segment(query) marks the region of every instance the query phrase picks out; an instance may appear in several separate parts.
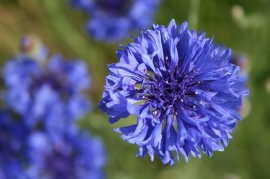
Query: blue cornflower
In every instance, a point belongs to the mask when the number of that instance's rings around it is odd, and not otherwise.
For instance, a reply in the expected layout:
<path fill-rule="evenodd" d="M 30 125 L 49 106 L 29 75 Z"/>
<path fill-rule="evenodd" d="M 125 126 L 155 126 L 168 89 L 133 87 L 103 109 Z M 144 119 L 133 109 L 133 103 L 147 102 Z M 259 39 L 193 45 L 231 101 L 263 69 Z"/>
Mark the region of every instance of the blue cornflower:
<path fill-rule="evenodd" d="M 1 165 L 0 176 L 1 179 L 29 179 L 27 175 L 25 173 L 22 163 L 18 161 L 19 160 L 15 158 L 11 158 L 8 162 L 3 164 L 1 162 L 0 165 Z"/>
<path fill-rule="evenodd" d="M 243 54 L 233 54 L 231 59 L 231 63 L 235 64 L 241 67 L 241 71 L 245 71 L 245 72 L 249 71 L 249 61 L 247 56 Z"/>
<path fill-rule="evenodd" d="M 28 142 L 30 148 L 29 153 L 32 165 L 30 167 L 27 172 L 30 178 L 37 179 L 63 179 L 100 179 L 104 178 L 104 174 L 102 168 L 105 166 L 106 158 L 103 144 L 99 138 L 95 138 L 91 136 L 85 132 L 62 133 L 61 135 L 54 136 L 50 136 L 44 133 L 40 132 L 36 132 L 31 135 Z"/>
<path fill-rule="evenodd" d="M 246 55 L 242 54 L 233 54 L 231 57 L 231 58 L 230 62 L 241 67 L 241 69 L 238 76 L 239 76 L 239 82 L 234 84 L 234 87 L 242 90 L 246 90 L 248 88 L 249 74 L 249 65 L 250 67 L 249 61 Z M 249 114 L 250 113 L 251 105 L 249 101 L 248 97 L 244 97 L 242 103 L 243 103 L 239 111 L 242 117 L 242 118 L 246 118 Z"/>
<path fill-rule="evenodd" d="M 74 120 L 79 118 L 90 110 L 90 102 L 81 92 L 90 88 L 90 77 L 85 63 L 78 60 L 66 60 L 62 55 L 55 55 L 46 61 L 47 60 L 40 60 L 31 56 L 26 53 L 22 53 L 10 60 L 4 65 L 3 72 L 3 80 L 7 88 L 4 94 L 4 100 L 7 106 L 15 112 L 23 117 L 32 126 L 36 126 L 41 120 L 45 128 L 49 130 L 55 128 L 58 130 L 61 128 L 63 129 L 73 123 Z"/>
<path fill-rule="evenodd" d="M 90 110 L 90 105 L 89 101 L 82 93 L 90 87 L 90 79 L 86 64 L 78 60 L 67 60 L 60 55 L 55 55 L 50 58 L 47 57 L 47 52 L 42 44 L 34 36 L 24 38 L 21 43 L 21 53 L 17 56 L 13 58 L 4 65 L 2 76 L 5 88 L 1 93 L 1 100 L 0 117 L 0 179 L 9 179 L 13 178 L 18 179 L 57 179 L 61 178 L 80 179 L 102 179 L 103 175 L 102 168 L 105 163 L 105 158 L 104 149 L 102 143 L 98 138 L 94 138 L 85 132 L 79 132 L 79 128 L 76 125 L 76 120 Z"/>
<path fill-rule="evenodd" d="M 83 10 L 87 12 L 91 17 L 87 24 L 87 29 L 92 36 L 97 40 L 102 41 L 112 42 L 121 40 L 127 38 L 127 34 L 130 34 L 131 31 L 137 30 L 141 30 L 147 28 L 152 22 L 153 16 L 155 12 L 160 0 L 71 0 L 72 7 L 73 6 Z"/>
<path fill-rule="evenodd" d="M 26 179 L 26 175 L 24 171 L 24 166 L 25 162 L 28 158 L 27 151 L 29 150 L 25 144 L 30 133 L 30 129 L 24 124 L 22 120 L 12 118 L 7 109 L 1 109 L 0 112 L 0 169 L 1 167 L 0 174 L 0 179 L 8 179 L 12 178 L 21 179 Z"/>
<path fill-rule="evenodd" d="M 161 25 L 153 25 L 153 29 L 141 32 L 138 38 L 134 38 L 134 43 L 129 44 L 127 47 L 122 46 L 122 50 L 117 51 L 117 55 L 120 60 L 118 63 L 109 65 L 108 68 L 110 73 L 106 78 L 106 84 L 103 98 L 99 104 L 99 108 L 109 116 L 109 121 L 113 123 L 132 114 L 137 115 L 137 123 L 130 126 L 123 126 L 114 130 L 122 134 L 121 137 L 128 142 L 139 146 L 139 150 L 137 156 L 143 157 L 148 153 L 153 161 L 155 153 L 163 162 L 173 164 L 175 160 L 174 155 L 179 161 L 179 154 L 182 154 L 186 161 L 190 160 L 190 155 L 201 157 L 200 151 L 211 157 L 214 151 L 223 151 L 231 137 L 230 133 L 236 125 L 237 121 L 241 119 L 238 110 L 242 104 L 242 97 L 248 95 L 249 91 L 232 87 L 239 81 L 238 74 L 240 67 L 233 64 L 229 63 L 231 50 L 226 50 L 219 48 L 212 44 L 212 39 L 205 38 L 205 34 L 201 31 L 198 33 L 188 29 L 188 23 L 186 22 L 178 26 L 173 19 L 167 28 Z"/>
<path fill-rule="evenodd" d="M 243 90 L 247 89 L 247 85 L 249 76 L 248 69 L 248 63 L 247 59 L 244 55 L 240 55 L 232 54 L 231 58 L 229 62 L 238 66 L 241 68 L 238 74 L 239 81 L 233 85 L 236 86 L 238 87 L 236 88 Z"/>

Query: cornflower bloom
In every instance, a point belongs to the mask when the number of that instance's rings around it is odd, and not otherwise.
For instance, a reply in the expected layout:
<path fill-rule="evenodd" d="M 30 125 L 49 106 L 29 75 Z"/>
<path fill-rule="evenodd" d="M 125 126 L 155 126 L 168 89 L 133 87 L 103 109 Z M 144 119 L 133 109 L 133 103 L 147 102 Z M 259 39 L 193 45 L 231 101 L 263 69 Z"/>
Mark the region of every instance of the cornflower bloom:
<path fill-rule="evenodd" d="M 133 125 L 116 128 L 115 131 L 119 132 L 124 140 L 132 144 L 136 144 L 140 147 L 137 156 L 144 157 L 148 152 L 153 162 L 155 154 L 165 163 L 173 164 L 180 154 L 188 161 L 191 155 L 201 157 L 201 151 L 207 155 L 212 157 L 214 151 L 223 151 L 227 145 L 237 121 L 241 119 L 238 110 L 242 104 L 242 97 L 248 95 L 249 90 L 238 89 L 236 84 L 239 83 L 238 73 L 241 68 L 229 62 L 231 53 L 231 50 L 217 47 L 211 43 L 213 39 L 205 38 L 205 34 L 201 30 L 198 34 L 193 30 L 189 30 L 187 21 L 178 26 L 173 19 L 167 28 L 162 25 L 153 25 L 153 30 L 147 30 L 140 33 L 139 37 L 134 37 L 134 43 L 131 43 L 127 46 L 122 46 L 122 50 L 117 51 L 117 55 L 119 62 L 108 66 L 109 74 L 106 78 L 106 84 L 102 99 L 99 104 L 99 108 L 109 116 L 110 123 L 114 123 L 133 114 L 137 117 L 137 123 Z"/>
<path fill-rule="evenodd" d="M 233 54 L 231 58 L 230 62 L 241 67 L 241 69 L 239 73 L 239 77 L 240 81 L 239 83 L 236 83 L 238 89 L 240 89 L 244 90 L 248 88 L 249 74 L 249 72 L 250 64 L 247 56 L 243 54 Z M 250 102 L 249 101 L 248 97 L 244 97 L 242 100 L 242 104 L 243 103 L 239 110 L 240 114 L 241 114 L 242 118 L 246 118 L 249 115 L 251 108 L 252 107 Z"/>
<path fill-rule="evenodd" d="M 106 157 L 104 148 L 103 144 L 99 138 L 95 138 L 91 136 L 85 132 L 73 131 L 72 133 L 68 132 L 69 133 L 65 132 L 60 135 L 50 136 L 45 133 L 39 132 L 33 133 L 29 138 L 28 144 L 30 149 L 29 154 L 31 161 L 31 165 L 27 172 L 29 177 L 35 179 L 37 178 L 42 179 L 61 179 L 59 178 L 68 179 L 102 179 L 106 176 L 104 176 L 103 168 L 106 162 Z"/>
<path fill-rule="evenodd" d="M 82 93 L 90 87 L 90 77 L 84 62 L 77 60 L 67 60 L 60 55 L 55 55 L 47 60 L 47 50 L 34 36 L 23 38 L 21 45 L 21 50 L 20 54 L 13 58 L 5 64 L 2 76 L 5 88 L 1 93 L 1 103 L 4 107 L 0 109 L 0 179 L 7 179 L 13 178 L 20 179 L 57 179 L 62 178 L 69 179 L 100 179 L 105 178 L 102 169 L 105 163 L 106 159 L 103 145 L 100 139 L 92 137 L 88 133 L 80 131 L 76 124 L 76 120 L 90 110 L 90 102 Z"/>
<path fill-rule="evenodd" d="M 6 89 L 4 93 L 4 101 L 8 107 L 25 119 L 29 125 L 34 127 L 41 124 L 41 126 L 48 130 L 61 130 L 73 125 L 75 120 L 81 117 L 89 111 L 91 106 L 89 100 L 81 93 L 85 90 L 89 89 L 90 85 L 90 78 L 85 62 L 78 60 L 66 60 L 62 55 L 57 54 L 48 59 L 41 58 L 29 55 L 25 51 L 6 62 L 3 69 L 3 78 Z"/>
<path fill-rule="evenodd" d="M 96 40 L 101 41 L 113 42 L 121 40 L 127 38 L 127 34 L 130 34 L 131 31 L 140 30 L 147 28 L 152 22 L 153 17 L 159 3 L 159 0 L 71 0 L 71 4 L 75 7 L 85 11 L 91 16 L 86 26 L 88 31 Z"/>
<path fill-rule="evenodd" d="M 24 163 L 28 158 L 27 151 L 29 150 L 25 144 L 30 133 L 30 129 L 20 120 L 13 118 L 7 109 L 1 108 L 0 111 L 0 169 L 1 167 L 0 174 L 0 179 L 8 179 L 12 178 L 21 179 L 27 179 L 26 175 L 24 171 Z"/>

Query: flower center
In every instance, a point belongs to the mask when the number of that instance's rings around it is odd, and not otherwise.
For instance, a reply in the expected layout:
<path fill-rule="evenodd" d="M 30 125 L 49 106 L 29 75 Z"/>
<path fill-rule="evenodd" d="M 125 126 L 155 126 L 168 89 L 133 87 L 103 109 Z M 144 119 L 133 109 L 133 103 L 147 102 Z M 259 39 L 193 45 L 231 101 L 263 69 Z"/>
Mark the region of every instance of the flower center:
<path fill-rule="evenodd" d="M 59 81 L 50 74 L 48 72 L 47 74 L 43 74 L 42 76 L 35 77 L 33 78 L 33 82 L 31 86 L 31 90 L 34 90 L 35 91 L 45 84 L 49 85 L 52 89 L 56 90 L 60 90 L 62 87 L 62 85 L 58 82 Z"/>
<path fill-rule="evenodd" d="M 33 93 L 36 91 L 38 91 L 43 85 L 47 85 L 50 86 L 51 89 L 58 92 L 62 95 L 68 95 L 68 89 L 67 87 L 68 85 L 65 79 L 62 75 L 58 74 L 54 74 L 49 72 L 44 72 L 42 75 L 38 76 L 33 76 L 32 79 L 33 80 L 31 85 L 30 86 L 30 92 Z"/>
<path fill-rule="evenodd" d="M 143 84 L 142 88 L 144 92 L 141 94 L 143 99 L 145 100 L 145 103 L 149 103 L 153 109 L 153 115 L 157 115 L 157 111 L 167 111 L 169 110 L 171 114 L 175 114 L 180 109 L 187 109 L 195 110 L 196 106 L 194 104 L 195 95 L 199 94 L 195 91 L 195 87 L 200 84 L 200 81 L 195 81 L 194 78 L 195 69 L 188 74 L 182 73 L 184 74 L 178 74 L 178 67 L 176 66 L 174 70 L 170 70 L 166 65 L 167 72 L 162 73 L 162 77 L 158 74 L 154 74 L 148 73 L 146 80 Z"/>
<path fill-rule="evenodd" d="M 128 12 L 133 2 L 133 0 L 95 0 L 97 6 L 107 13 L 117 17 L 120 16 L 125 16 Z"/>

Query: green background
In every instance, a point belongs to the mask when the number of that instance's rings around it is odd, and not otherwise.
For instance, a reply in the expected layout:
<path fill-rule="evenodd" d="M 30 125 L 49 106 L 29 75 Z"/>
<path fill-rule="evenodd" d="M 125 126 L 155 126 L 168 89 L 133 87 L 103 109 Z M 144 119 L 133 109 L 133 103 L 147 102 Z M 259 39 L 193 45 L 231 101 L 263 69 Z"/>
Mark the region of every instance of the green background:
<path fill-rule="evenodd" d="M 80 11 L 70 8 L 67 0 L 0 0 L 0 61 L 1 65 L 12 56 L 18 54 L 20 38 L 27 34 L 37 34 L 48 47 L 51 54 L 60 53 L 69 58 L 77 58 L 85 60 L 89 67 L 92 78 L 92 87 L 88 94 L 92 98 L 94 110 L 79 124 L 90 130 L 92 134 L 99 136 L 104 140 L 108 157 L 108 161 L 105 170 L 108 179 L 136 179 L 140 178 L 157 179 L 177 178 L 186 179 L 265 179 L 270 178 L 270 92 L 269 86 L 270 82 L 270 39 L 269 35 L 270 29 L 270 0 L 206 0 L 202 1 L 196 0 L 163 0 L 158 10 L 154 23 L 167 25 L 173 17 L 178 24 L 188 20 L 192 29 L 207 31 L 207 37 L 214 36 L 215 42 L 223 44 L 231 48 L 236 52 L 248 56 L 250 63 L 250 80 L 248 85 L 251 90 L 249 98 L 251 106 L 248 117 L 239 122 L 233 134 L 233 138 L 224 152 L 215 152 L 211 158 L 203 154 L 201 159 L 193 158 L 187 163 L 182 157 L 172 166 L 162 164 L 157 157 L 152 163 L 148 156 L 142 159 L 135 157 L 138 147 L 127 143 L 120 138 L 111 128 L 135 121 L 131 119 L 125 119 L 119 124 L 113 125 L 109 124 L 107 117 L 97 109 L 97 104 L 101 98 L 103 87 L 105 83 L 104 78 L 107 74 L 106 64 L 118 62 L 115 52 L 119 48 L 117 44 L 107 44 L 95 41 L 88 36 L 84 29 L 84 25 L 88 18 L 86 14 Z M 130 38 L 120 44 L 126 45 L 133 40 Z M 232 14 L 241 13 L 237 17 Z M 137 32 L 132 34 L 136 36 Z"/>

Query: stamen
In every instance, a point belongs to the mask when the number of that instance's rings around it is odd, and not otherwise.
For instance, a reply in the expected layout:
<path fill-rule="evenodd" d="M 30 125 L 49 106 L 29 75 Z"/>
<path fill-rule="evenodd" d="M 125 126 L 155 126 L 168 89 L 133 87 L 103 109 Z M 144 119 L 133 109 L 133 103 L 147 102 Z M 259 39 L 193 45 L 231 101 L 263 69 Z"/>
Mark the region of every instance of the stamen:
<path fill-rule="evenodd" d="M 199 81 L 195 82 L 189 85 L 186 86 L 189 87 L 190 87 L 201 83 L 202 82 Z"/>
<path fill-rule="evenodd" d="M 166 56 L 165 59 L 165 66 L 167 70 L 168 68 L 168 56 Z"/>
<path fill-rule="evenodd" d="M 152 112 L 153 117 L 157 118 L 158 116 L 159 118 L 160 112 L 159 110 L 158 110 L 156 110 Z"/>

